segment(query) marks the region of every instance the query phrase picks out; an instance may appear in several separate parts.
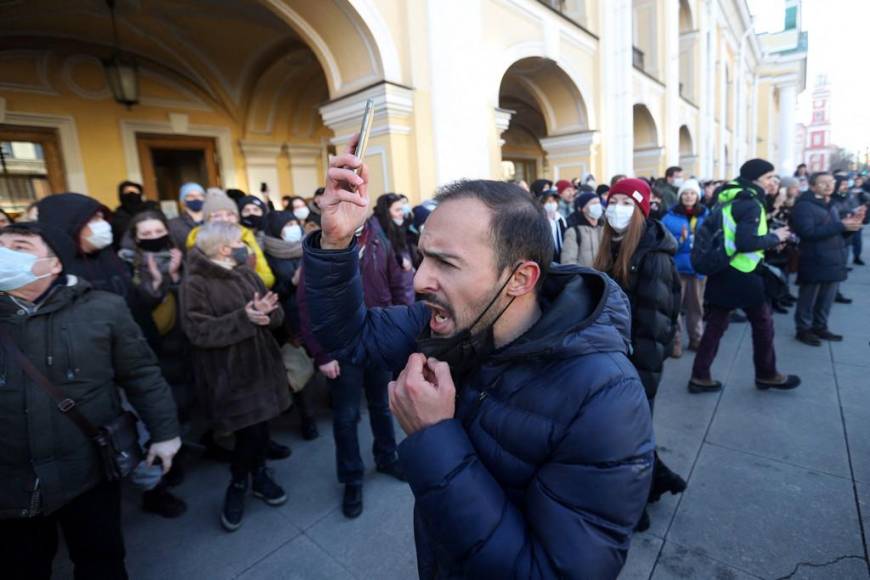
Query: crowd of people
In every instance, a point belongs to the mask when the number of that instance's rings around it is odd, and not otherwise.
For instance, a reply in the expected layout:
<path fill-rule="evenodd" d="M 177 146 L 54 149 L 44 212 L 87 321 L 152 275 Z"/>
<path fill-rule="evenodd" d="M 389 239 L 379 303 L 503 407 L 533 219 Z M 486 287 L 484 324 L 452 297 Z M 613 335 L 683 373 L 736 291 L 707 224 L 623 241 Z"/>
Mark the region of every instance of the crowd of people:
<path fill-rule="evenodd" d="M 751 323 L 757 389 L 790 389 L 800 386 L 800 377 L 779 372 L 773 341 L 773 314 L 794 311 L 796 339 L 810 346 L 843 339 L 827 327 L 833 302 L 851 302 L 838 290 L 853 265 L 863 266 L 860 229 L 869 221 L 870 181 L 856 174 L 807 173 L 805 165 L 782 179 L 765 159 L 748 160 L 733 181 L 701 181 L 672 166 L 660 180 L 617 175 L 602 185 L 589 173 L 572 180 L 521 182 L 459 181 L 414 208 L 402 194 L 386 193 L 369 203 L 366 167 L 349 153 L 332 160 L 325 185 L 308 198 L 285 196 L 277 203 L 259 196 L 186 182 L 178 192 L 178 215 L 168 218 L 136 182 L 119 183 L 116 209 L 74 192 L 47 196 L 16 219 L 0 211 L 0 407 L 0 555 L 23 578 L 50 578 L 60 525 L 78 578 L 125 578 L 119 482 L 102 476 L 103 455 L 69 413 L 72 408 L 100 427 L 128 408 L 140 416 L 137 435 L 147 454 L 130 475 L 144 510 L 167 518 L 182 517 L 187 503 L 173 491 L 195 458 L 229 463 L 229 482 L 217 518 L 229 533 L 241 527 L 249 494 L 275 507 L 288 499 L 268 464 L 289 458 L 293 450 L 270 437 L 270 421 L 292 411 L 305 441 L 319 436 L 309 389 L 319 374 L 328 387 L 342 512 L 349 519 L 362 514 L 364 466 L 358 439 L 361 398 L 365 392 L 377 472 L 409 483 L 416 498 L 415 531 L 420 578 L 525 576 L 616 577 L 633 533 L 650 527 L 646 505 L 687 487 L 656 453 L 651 419 L 665 361 L 696 352 L 688 392 L 699 395 L 723 388 L 710 374 L 720 340 L 731 322 Z M 714 270 L 702 251 L 718 238 L 725 266 Z M 61 391 L 66 400 L 55 405 L 46 383 Z M 398 446 L 394 417 L 409 437 Z M 800 291 L 793 296 L 789 282 L 794 274 Z"/>

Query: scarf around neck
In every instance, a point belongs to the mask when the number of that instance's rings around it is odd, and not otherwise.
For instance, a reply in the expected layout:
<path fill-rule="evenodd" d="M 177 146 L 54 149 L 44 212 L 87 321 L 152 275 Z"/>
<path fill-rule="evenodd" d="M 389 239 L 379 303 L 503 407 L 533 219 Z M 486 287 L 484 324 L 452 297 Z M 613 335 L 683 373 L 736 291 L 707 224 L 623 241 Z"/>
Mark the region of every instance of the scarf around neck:
<path fill-rule="evenodd" d="M 264 240 L 264 250 L 266 254 L 279 259 L 293 259 L 300 258 L 303 253 L 302 242 L 288 242 L 278 238 L 266 236 Z"/>

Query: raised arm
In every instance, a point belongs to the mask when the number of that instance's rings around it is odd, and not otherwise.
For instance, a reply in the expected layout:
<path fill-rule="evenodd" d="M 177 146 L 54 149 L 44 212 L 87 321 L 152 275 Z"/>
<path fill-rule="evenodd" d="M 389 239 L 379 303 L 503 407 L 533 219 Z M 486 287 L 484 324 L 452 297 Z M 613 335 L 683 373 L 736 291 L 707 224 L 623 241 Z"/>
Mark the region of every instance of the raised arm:
<path fill-rule="evenodd" d="M 364 303 L 355 238 L 355 233 L 365 223 L 369 204 L 367 167 L 352 153 L 359 137 L 354 135 L 345 153 L 332 159 L 328 170 L 324 194 L 320 202 L 322 231 L 307 237 L 304 243 L 305 292 L 314 335 L 331 357 L 358 362 L 368 361 L 384 368 L 401 369 L 414 349 L 417 337 L 425 326 L 429 313 L 423 304 L 367 310 Z"/>

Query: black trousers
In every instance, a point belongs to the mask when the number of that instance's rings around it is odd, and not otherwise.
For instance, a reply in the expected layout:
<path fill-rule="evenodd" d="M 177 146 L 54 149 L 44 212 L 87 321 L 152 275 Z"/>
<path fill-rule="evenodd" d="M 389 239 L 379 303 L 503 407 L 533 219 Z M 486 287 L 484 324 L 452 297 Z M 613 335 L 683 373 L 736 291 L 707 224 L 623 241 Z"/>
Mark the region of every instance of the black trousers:
<path fill-rule="evenodd" d="M 57 511 L 49 515 L 25 519 L 0 519 L 0 577 L 18 580 L 46 580 L 51 578 L 53 561 L 58 547 L 57 526 L 62 530 L 74 568 L 74 579 L 79 580 L 124 580 L 128 578 L 124 564 L 125 554 L 121 525 L 121 488 L 118 482 L 105 482 L 79 496 Z"/>
<path fill-rule="evenodd" d="M 264 466 L 270 437 L 268 423 L 264 421 L 244 428 L 234 432 L 235 438 L 235 446 L 231 466 L 232 479 L 236 481 L 246 480 L 248 475 Z"/>

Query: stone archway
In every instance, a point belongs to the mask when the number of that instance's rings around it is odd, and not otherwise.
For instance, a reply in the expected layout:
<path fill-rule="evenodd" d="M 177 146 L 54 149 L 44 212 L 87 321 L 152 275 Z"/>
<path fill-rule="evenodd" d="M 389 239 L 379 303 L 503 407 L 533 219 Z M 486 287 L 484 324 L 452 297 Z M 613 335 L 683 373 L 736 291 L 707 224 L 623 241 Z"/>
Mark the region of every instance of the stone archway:
<path fill-rule="evenodd" d="M 64 1 L 46 0 L 37 6 L 29 3 L 0 7 L 0 60 L 13 62 L 26 84 L 42 95 L 39 100 L 24 99 L 18 86 L 9 94 L 0 75 L 0 92 L 10 112 L 36 114 L 58 109 L 68 111 L 78 134 L 86 177 L 83 193 L 90 191 L 111 207 L 117 203 L 111 194 L 117 181 L 143 178 L 135 143 L 137 132 L 214 138 L 221 185 L 258 193 L 263 182 L 274 201 L 282 194 L 310 195 L 321 182 L 326 158 L 334 146 L 349 136 L 348 127 L 357 124 L 366 96 L 378 97 L 379 124 L 407 117 L 412 106 L 407 98 L 396 115 L 388 114 L 385 81 L 401 82 L 401 66 L 389 30 L 370 0 L 326 0 L 315 3 L 299 0 L 260 0 L 243 4 L 221 0 L 152 0 L 148 2 L 118 2 L 115 13 L 122 48 L 136 57 L 140 72 L 140 101 L 129 112 L 113 102 L 99 61 L 113 51 L 112 27 L 108 9 L 101 0 Z M 392 161 L 385 152 L 399 151 L 390 128 L 375 126 L 379 133 L 372 143 L 380 188 L 391 181 Z M 327 116 L 323 104 L 334 105 Z"/>
<path fill-rule="evenodd" d="M 579 88 L 566 71 L 553 61 L 542 57 L 527 57 L 516 61 L 507 68 L 500 81 L 497 117 L 497 123 L 501 132 L 501 156 L 507 171 L 505 176 L 531 180 L 545 177 L 553 180 L 577 177 L 592 167 L 592 136 L 586 102 Z"/>

